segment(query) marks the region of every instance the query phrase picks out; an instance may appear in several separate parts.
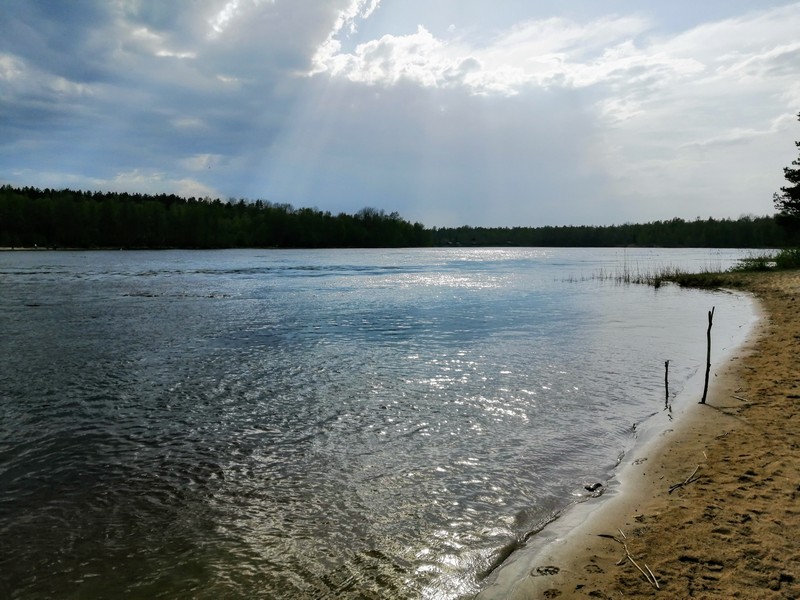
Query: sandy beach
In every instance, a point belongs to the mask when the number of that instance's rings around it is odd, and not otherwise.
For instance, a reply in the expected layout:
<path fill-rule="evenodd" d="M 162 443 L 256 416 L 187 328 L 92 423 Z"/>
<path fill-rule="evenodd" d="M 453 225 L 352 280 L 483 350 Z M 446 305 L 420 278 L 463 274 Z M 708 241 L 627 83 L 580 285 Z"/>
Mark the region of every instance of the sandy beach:
<path fill-rule="evenodd" d="M 747 343 L 723 365 L 712 365 L 712 380 L 707 405 L 693 404 L 676 424 L 663 430 L 655 441 L 624 459 L 622 493 L 606 499 L 586 518 L 577 520 L 570 530 L 537 551 L 526 549 L 516 552 L 479 599 L 594 598 L 800 599 L 800 313 L 800 272 L 791 272 L 731 275 L 731 285 L 750 291 L 758 299 L 763 315 Z"/>

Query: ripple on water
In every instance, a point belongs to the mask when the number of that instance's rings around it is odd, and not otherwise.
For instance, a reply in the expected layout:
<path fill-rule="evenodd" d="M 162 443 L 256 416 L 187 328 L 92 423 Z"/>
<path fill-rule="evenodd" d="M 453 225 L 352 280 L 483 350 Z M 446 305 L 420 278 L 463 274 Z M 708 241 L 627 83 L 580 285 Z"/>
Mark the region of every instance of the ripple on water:
<path fill-rule="evenodd" d="M 59 253 L 54 262 L 39 264 L 48 253 L 0 254 L 0 354 L 0 572 L 3 597 L 292 598 L 451 598 L 470 595 L 503 551 L 553 518 L 566 504 L 585 495 L 584 481 L 604 481 L 634 437 L 630 427 L 662 407 L 663 361 L 670 358 L 673 390 L 679 390 L 705 359 L 693 335 L 701 329 L 709 301 L 705 295 L 562 281 L 559 274 L 617 257 L 569 251 L 461 249 L 377 252 Z M 723 338 L 726 322 L 736 329 L 749 315 L 749 305 L 737 296 L 714 297 Z"/>

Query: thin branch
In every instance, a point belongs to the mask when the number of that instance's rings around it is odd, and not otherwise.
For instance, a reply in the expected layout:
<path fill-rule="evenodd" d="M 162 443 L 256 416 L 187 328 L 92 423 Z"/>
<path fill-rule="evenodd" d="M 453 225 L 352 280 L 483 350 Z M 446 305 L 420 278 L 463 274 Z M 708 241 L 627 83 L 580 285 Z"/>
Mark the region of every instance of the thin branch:
<path fill-rule="evenodd" d="M 698 465 L 691 474 L 686 480 L 672 485 L 669 489 L 668 493 L 670 494 L 677 489 L 695 481 L 697 479 L 695 476 L 701 465 Z"/>
<path fill-rule="evenodd" d="M 631 555 L 628 549 L 626 544 L 623 544 L 625 549 L 626 555 L 632 564 L 642 573 L 645 578 L 651 585 L 655 585 L 651 579 L 650 580 L 650 575 L 641 568 L 636 562 Z"/>
<path fill-rule="evenodd" d="M 654 574 L 647 564 L 645 562 L 645 567 L 652 578 L 652 580 L 655 585 L 656 589 L 660 589 L 660 586 Z"/>
<path fill-rule="evenodd" d="M 684 481 L 684 485 L 688 484 L 696 474 L 700 467 L 700 465 L 697 465 L 691 475 Z"/>
<path fill-rule="evenodd" d="M 657 590 L 661 588 L 655 576 L 645 562 L 646 571 L 640 567 L 631 554 L 626 542 L 622 540 L 627 539 L 624 533 L 621 529 L 617 529 L 623 537 L 623 539 L 621 539 L 615 536 L 607 534 L 598 534 L 598 536 L 614 540 L 616 542 L 622 545 L 626 555 L 616 563 L 618 566 L 623 564 L 627 560 L 631 562 L 642 574 L 645 578 L 647 582 L 654 586 Z"/>

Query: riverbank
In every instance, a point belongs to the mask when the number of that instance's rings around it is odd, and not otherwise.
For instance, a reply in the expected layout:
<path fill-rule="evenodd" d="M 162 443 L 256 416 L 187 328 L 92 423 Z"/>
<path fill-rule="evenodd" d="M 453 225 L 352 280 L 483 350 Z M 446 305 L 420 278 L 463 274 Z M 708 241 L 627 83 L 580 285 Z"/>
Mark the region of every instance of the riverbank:
<path fill-rule="evenodd" d="M 759 301 L 764 314 L 750 340 L 726 364 L 716 367 L 707 405 L 693 405 L 675 427 L 665 430 L 657 441 L 628 456 L 621 477 L 625 492 L 603 502 L 588 518 L 574 517 L 574 528 L 539 551 L 520 551 L 479 598 L 518 600 L 545 598 L 744 598 L 785 599 L 800 597 L 800 546 L 796 533 L 800 528 L 800 374 L 797 367 L 800 348 L 800 271 L 788 272 L 729 275 L 729 284 L 752 292 Z"/>

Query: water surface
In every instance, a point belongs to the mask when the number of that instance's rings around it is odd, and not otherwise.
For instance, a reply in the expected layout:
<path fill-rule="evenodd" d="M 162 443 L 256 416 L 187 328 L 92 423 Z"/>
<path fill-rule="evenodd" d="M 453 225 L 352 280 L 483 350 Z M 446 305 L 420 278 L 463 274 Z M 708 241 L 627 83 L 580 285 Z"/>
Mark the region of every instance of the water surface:
<path fill-rule="evenodd" d="M 11 598 L 461 598 L 475 594 L 502 547 L 530 535 L 570 503 L 586 497 L 585 483 L 607 480 L 635 437 L 635 427 L 664 406 L 663 365 L 669 359 L 673 395 L 704 365 L 706 312 L 715 305 L 715 354 L 730 346 L 752 317 L 751 301 L 740 295 L 619 285 L 590 278 L 601 270 L 725 267 L 742 253 L 710 250 L 419 249 L 409 250 L 82 252 L 0 252 L 0 596 Z"/>

